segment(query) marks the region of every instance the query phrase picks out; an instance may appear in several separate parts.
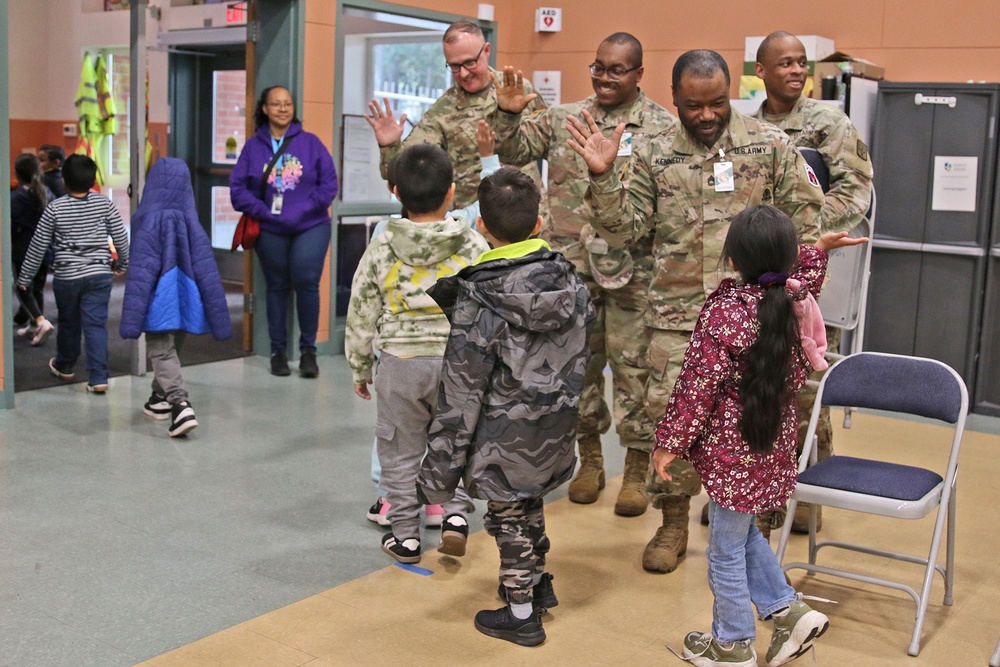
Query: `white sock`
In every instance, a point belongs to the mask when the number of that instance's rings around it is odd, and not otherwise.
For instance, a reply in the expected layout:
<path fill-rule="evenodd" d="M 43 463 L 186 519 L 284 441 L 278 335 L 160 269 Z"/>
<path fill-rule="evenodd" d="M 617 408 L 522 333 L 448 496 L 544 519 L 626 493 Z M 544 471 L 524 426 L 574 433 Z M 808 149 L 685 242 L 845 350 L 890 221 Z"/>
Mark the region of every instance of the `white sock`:
<path fill-rule="evenodd" d="M 531 615 L 533 611 L 532 603 L 517 604 L 511 603 L 510 606 L 513 616 L 518 619 L 523 620 L 528 619 Z"/>

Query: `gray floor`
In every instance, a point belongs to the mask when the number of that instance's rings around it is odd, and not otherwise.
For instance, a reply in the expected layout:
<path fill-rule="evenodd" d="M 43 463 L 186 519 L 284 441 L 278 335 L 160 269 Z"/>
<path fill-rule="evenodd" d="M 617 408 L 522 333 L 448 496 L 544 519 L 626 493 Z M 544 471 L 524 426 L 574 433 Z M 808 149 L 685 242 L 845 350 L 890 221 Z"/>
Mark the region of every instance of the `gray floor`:
<path fill-rule="evenodd" d="M 382 532 L 363 517 L 374 496 L 368 476 L 375 406 L 354 396 L 344 357 L 322 358 L 319 380 L 272 377 L 263 358 L 253 356 L 185 368 L 185 379 L 201 425 L 185 439 L 169 439 L 165 423 L 143 416 L 142 405 L 149 394 L 149 378 L 114 377 L 107 396 L 88 395 L 82 383 L 16 394 L 17 409 L 0 415 L 0 666 L 129 666 L 390 564 L 377 545 Z M 622 453 L 612 435 L 607 446 L 609 476 L 621 473 Z M 471 519 L 473 530 L 481 529 L 481 511 Z"/>

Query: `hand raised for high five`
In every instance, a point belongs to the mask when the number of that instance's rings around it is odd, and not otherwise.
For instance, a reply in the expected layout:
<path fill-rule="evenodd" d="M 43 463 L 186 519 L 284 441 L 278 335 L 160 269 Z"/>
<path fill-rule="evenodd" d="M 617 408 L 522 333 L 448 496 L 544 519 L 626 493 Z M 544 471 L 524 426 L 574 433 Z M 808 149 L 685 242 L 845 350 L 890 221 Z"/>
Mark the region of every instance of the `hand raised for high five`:
<path fill-rule="evenodd" d="M 368 105 L 371 115 L 365 113 L 364 117 L 373 129 L 379 146 L 383 147 L 392 145 L 402 139 L 406 114 L 402 114 L 396 123 L 388 98 L 384 98 L 384 110 L 376 99 L 372 99 Z"/>
<path fill-rule="evenodd" d="M 621 123 L 614 130 L 610 138 L 604 137 L 593 118 L 587 110 L 582 110 L 583 121 L 571 115 L 567 117 L 567 122 L 565 126 L 573 138 L 568 141 L 570 147 L 584 159 L 591 173 L 596 175 L 605 173 L 613 167 L 618 154 L 620 141 L 625 129 L 625 124 Z"/>
<path fill-rule="evenodd" d="M 510 113 L 519 113 L 526 108 L 531 101 L 538 97 L 537 93 L 526 94 L 525 90 L 523 73 L 519 70 L 515 72 L 513 66 L 504 66 L 503 75 L 500 83 L 496 85 L 496 89 L 498 106 L 503 110 Z"/>
<path fill-rule="evenodd" d="M 495 151 L 496 136 L 491 130 L 488 124 L 483 118 L 478 121 L 476 132 L 476 140 L 479 153 L 481 158 L 491 157 Z"/>

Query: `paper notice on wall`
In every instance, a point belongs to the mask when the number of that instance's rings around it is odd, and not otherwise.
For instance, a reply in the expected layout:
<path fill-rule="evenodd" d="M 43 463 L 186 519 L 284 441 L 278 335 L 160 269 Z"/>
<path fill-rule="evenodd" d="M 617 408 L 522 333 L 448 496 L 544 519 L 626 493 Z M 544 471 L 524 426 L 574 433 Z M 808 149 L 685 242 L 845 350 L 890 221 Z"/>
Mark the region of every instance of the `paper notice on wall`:
<path fill-rule="evenodd" d="M 935 156 L 932 199 L 932 210 L 971 212 L 976 211 L 978 169 L 978 156 Z"/>
<path fill-rule="evenodd" d="M 555 106 L 561 104 L 561 71 L 534 71 L 532 81 L 535 90 L 548 106 Z"/>

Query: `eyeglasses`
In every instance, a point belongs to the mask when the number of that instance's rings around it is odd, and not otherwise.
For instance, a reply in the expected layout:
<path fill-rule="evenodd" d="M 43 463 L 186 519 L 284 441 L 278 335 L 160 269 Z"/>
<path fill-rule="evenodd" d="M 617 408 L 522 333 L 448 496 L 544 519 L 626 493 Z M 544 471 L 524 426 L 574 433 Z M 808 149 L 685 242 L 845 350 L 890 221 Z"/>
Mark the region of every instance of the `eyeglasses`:
<path fill-rule="evenodd" d="M 275 103 L 268 103 L 266 104 L 268 107 L 277 109 L 294 108 L 294 102 L 277 102 Z"/>
<path fill-rule="evenodd" d="M 467 60 L 461 63 L 446 63 L 446 67 L 454 74 L 458 74 L 462 68 L 470 72 L 476 67 L 487 43 L 485 42 L 477 54 L 474 59 Z"/>
<path fill-rule="evenodd" d="M 624 68 L 616 66 L 609 68 L 597 63 L 594 63 L 589 66 L 590 73 L 595 77 L 600 77 L 606 74 L 610 80 L 617 80 L 626 74 L 642 67 L 642 65 L 630 68 Z"/>

